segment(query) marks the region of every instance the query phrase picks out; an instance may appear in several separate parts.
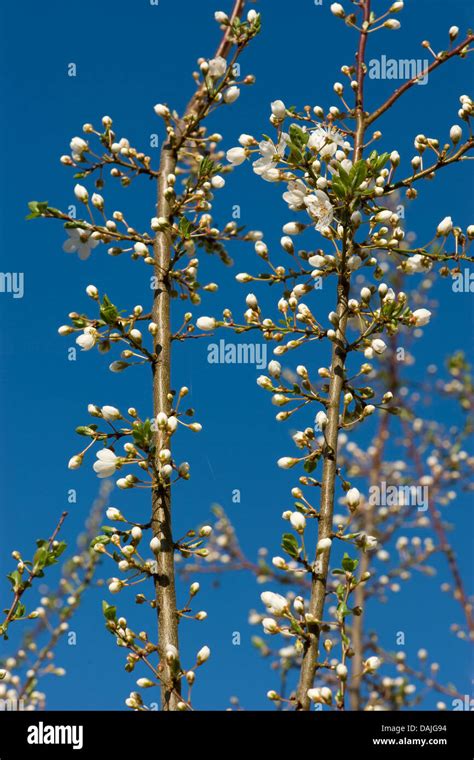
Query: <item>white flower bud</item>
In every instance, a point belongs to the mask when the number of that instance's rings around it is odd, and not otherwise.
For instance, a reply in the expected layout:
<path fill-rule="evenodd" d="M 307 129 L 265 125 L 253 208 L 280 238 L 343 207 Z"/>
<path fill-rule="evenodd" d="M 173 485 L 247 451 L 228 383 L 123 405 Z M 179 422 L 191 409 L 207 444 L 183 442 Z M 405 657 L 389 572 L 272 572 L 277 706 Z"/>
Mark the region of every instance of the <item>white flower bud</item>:
<path fill-rule="evenodd" d="M 240 88 L 234 85 L 225 90 L 223 98 L 225 103 L 230 104 L 234 102 L 238 99 L 240 95 Z"/>
<path fill-rule="evenodd" d="M 76 184 L 74 188 L 74 193 L 77 199 L 85 204 L 88 203 L 88 193 L 87 189 L 83 186 L 79 184 Z"/>
<path fill-rule="evenodd" d="M 267 608 L 271 612 L 276 615 L 281 615 L 288 611 L 288 602 L 285 597 L 279 594 L 270 591 L 266 591 L 261 594 L 261 599 L 263 603 Z"/>
<path fill-rule="evenodd" d="M 141 688 L 149 688 L 155 686 L 154 682 L 149 679 L 145 678 L 139 678 L 136 683 Z"/>
<path fill-rule="evenodd" d="M 345 12 L 343 6 L 339 3 L 332 3 L 330 7 L 330 10 L 332 14 L 338 17 L 343 18 L 345 17 Z"/>
<path fill-rule="evenodd" d="M 291 254 L 294 252 L 294 246 L 293 242 L 289 236 L 283 236 L 280 240 L 280 244 L 284 250 Z"/>
<path fill-rule="evenodd" d="M 361 499 L 359 490 L 356 488 L 351 488 L 346 495 L 346 502 L 350 508 L 356 508 L 360 503 L 360 499 Z"/>
<path fill-rule="evenodd" d="M 272 618 L 264 618 L 262 621 L 262 625 L 265 633 L 271 635 L 275 634 L 279 632 L 279 627 L 277 622 Z"/>
<path fill-rule="evenodd" d="M 210 648 L 207 646 L 203 646 L 199 651 L 197 655 L 197 664 L 200 665 L 202 664 L 209 659 L 211 652 L 210 653 Z"/>
<path fill-rule="evenodd" d="M 116 420 L 121 419 L 122 415 L 118 409 L 112 406 L 102 406 L 102 412 L 103 418 L 107 421 L 111 422 Z"/>
<path fill-rule="evenodd" d="M 284 103 L 280 100 L 276 100 L 271 103 L 271 110 L 274 117 L 279 120 L 283 120 L 286 115 L 286 108 Z"/>
<path fill-rule="evenodd" d="M 316 551 L 317 549 L 317 554 L 319 554 L 329 550 L 332 544 L 332 540 L 331 539 L 327 537 L 328 538 L 323 538 L 318 541 Z"/>
<path fill-rule="evenodd" d="M 369 673 L 373 673 L 379 668 L 381 664 L 381 660 L 376 656 L 372 656 L 367 659 L 364 663 L 364 671 Z"/>
<path fill-rule="evenodd" d="M 225 180 L 221 175 L 216 175 L 212 177 L 211 182 L 212 187 L 219 189 L 223 188 L 225 185 Z"/>
<path fill-rule="evenodd" d="M 374 339 L 371 343 L 371 347 L 375 353 L 380 354 L 384 353 L 387 347 L 384 341 L 380 339 Z"/>
<path fill-rule="evenodd" d="M 215 329 L 216 325 L 216 319 L 209 317 L 199 317 L 196 322 L 196 326 L 201 330 L 207 331 Z"/>
<path fill-rule="evenodd" d="M 453 228 L 453 224 L 451 216 L 446 216 L 438 225 L 436 235 L 439 236 L 445 236 L 449 235 Z"/>
<path fill-rule="evenodd" d="M 317 425 L 320 430 L 324 430 L 326 427 L 328 422 L 328 418 L 325 412 L 321 411 L 316 414 L 316 418 L 315 420 Z"/>
<path fill-rule="evenodd" d="M 100 194 L 94 193 L 91 198 L 92 205 L 96 208 L 100 210 L 103 210 L 104 206 L 104 199 Z"/>
<path fill-rule="evenodd" d="M 157 104 L 154 106 L 154 110 L 157 115 L 164 118 L 168 118 L 170 116 L 170 112 L 168 107 L 166 105 L 162 104 Z"/>
<path fill-rule="evenodd" d="M 282 468 L 283 469 L 289 469 L 296 465 L 298 462 L 298 460 L 294 458 L 288 457 L 282 457 L 278 459 L 277 463 L 278 467 Z"/>
<path fill-rule="evenodd" d="M 339 663 L 336 667 L 336 673 L 339 678 L 344 682 L 347 678 L 348 670 L 346 665 L 342 663 Z"/>
<path fill-rule="evenodd" d="M 291 513 L 290 519 L 290 523 L 297 533 L 301 534 L 304 532 L 306 525 L 306 520 L 303 514 L 296 511 Z"/>
<path fill-rule="evenodd" d="M 247 154 L 243 147 L 235 147 L 227 151 L 226 156 L 228 162 L 234 165 L 239 165 L 243 163 L 246 159 Z"/>
<path fill-rule="evenodd" d="M 274 360 L 271 360 L 268 365 L 268 371 L 270 375 L 276 379 L 280 378 L 281 372 L 281 365 L 278 361 Z"/>
<path fill-rule="evenodd" d="M 215 20 L 220 24 L 224 24 L 228 22 L 229 20 L 227 14 L 221 11 L 216 11 L 214 15 Z"/>
<path fill-rule="evenodd" d="M 119 510 L 115 508 L 111 507 L 106 510 L 106 515 L 109 520 L 116 521 L 123 520 L 122 514 L 121 514 L 120 510 Z"/>
<path fill-rule="evenodd" d="M 284 225 L 282 229 L 286 235 L 296 235 L 300 233 L 305 227 L 302 223 L 290 222 Z"/>
<path fill-rule="evenodd" d="M 95 300 L 98 298 L 98 290 L 94 285 L 90 285 L 86 287 L 86 292 L 88 296 Z"/>
<path fill-rule="evenodd" d="M 462 128 L 458 125 L 453 125 L 450 130 L 450 138 L 453 143 L 453 144 L 457 144 L 460 140 L 462 136 Z"/>

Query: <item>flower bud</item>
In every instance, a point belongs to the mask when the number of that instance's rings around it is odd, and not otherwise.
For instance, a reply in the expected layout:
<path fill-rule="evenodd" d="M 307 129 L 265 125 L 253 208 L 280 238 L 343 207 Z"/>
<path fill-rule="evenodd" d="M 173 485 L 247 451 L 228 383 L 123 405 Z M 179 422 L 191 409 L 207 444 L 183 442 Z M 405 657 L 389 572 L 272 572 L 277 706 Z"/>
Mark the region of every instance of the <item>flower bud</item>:
<path fill-rule="evenodd" d="M 79 184 L 76 184 L 74 188 L 74 193 L 77 199 L 82 202 L 86 204 L 88 203 L 88 194 L 87 189 L 83 186 Z"/>
<path fill-rule="evenodd" d="M 197 655 L 197 664 L 200 665 L 202 664 L 209 659 L 211 653 L 209 647 L 207 646 L 203 646 L 199 651 Z"/>
<path fill-rule="evenodd" d="M 449 235 L 453 228 L 453 224 L 451 216 L 446 216 L 438 225 L 436 235 L 437 237 L 441 236 L 445 236 Z"/>
<path fill-rule="evenodd" d="M 304 532 L 306 525 L 306 520 L 303 514 L 296 511 L 291 514 L 290 523 L 297 533 L 301 534 Z"/>

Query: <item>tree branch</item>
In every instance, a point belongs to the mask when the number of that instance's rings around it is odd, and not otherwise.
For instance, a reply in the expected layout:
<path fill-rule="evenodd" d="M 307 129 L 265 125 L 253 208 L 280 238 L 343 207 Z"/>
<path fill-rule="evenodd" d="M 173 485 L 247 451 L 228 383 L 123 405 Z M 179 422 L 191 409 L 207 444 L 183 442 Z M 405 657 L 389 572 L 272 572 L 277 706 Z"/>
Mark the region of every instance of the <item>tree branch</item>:
<path fill-rule="evenodd" d="M 457 55 L 461 54 L 464 49 L 468 47 L 470 43 L 474 40 L 474 34 L 469 34 L 464 40 L 451 50 L 445 53 L 443 57 L 439 57 L 420 74 L 407 81 L 396 90 L 383 104 L 367 117 L 366 124 L 368 126 L 378 119 L 384 113 L 406 92 L 420 80 L 425 77 L 441 65 Z"/>

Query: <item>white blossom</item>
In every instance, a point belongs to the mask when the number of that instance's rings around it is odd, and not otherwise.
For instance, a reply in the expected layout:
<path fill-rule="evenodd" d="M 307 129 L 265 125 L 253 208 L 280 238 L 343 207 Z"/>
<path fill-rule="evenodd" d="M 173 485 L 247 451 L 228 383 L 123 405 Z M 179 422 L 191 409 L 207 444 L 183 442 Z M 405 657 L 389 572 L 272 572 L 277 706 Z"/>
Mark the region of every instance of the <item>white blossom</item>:
<path fill-rule="evenodd" d="M 99 478 L 103 478 L 112 476 L 116 469 L 118 458 L 113 451 L 107 448 L 104 448 L 96 453 L 97 461 L 94 463 L 93 468 Z"/>
<path fill-rule="evenodd" d="M 266 591 L 261 594 L 261 599 L 263 603 L 271 613 L 277 615 L 281 615 L 288 611 L 288 603 L 285 597 L 277 593 Z"/>
<path fill-rule="evenodd" d="M 317 151 L 322 159 L 326 161 L 334 156 L 338 148 L 344 147 L 345 141 L 344 136 L 335 128 L 330 126 L 326 128 L 319 126 L 311 133 L 307 146 Z"/>
<path fill-rule="evenodd" d="M 247 154 L 243 147 L 235 147 L 228 150 L 226 154 L 227 161 L 234 165 L 240 165 L 245 161 Z"/>
<path fill-rule="evenodd" d="M 305 197 L 304 202 L 307 208 L 308 213 L 312 218 L 318 220 L 315 226 L 316 230 L 320 231 L 324 228 L 330 226 L 333 220 L 334 210 L 328 195 L 322 191 L 316 189 L 313 193 Z"/>
<path fill-rule="evenodd" d="M 407 259 L 405 263 L 405 270 L 407 274 L 421 273 L 425 273 L 432 268 L 432 263 L 430 260 L 425 266 L 424 261 L 428 261 L 420 254 L 415 254 Z"/>
<path fill-rule="evenodd" d="M 423 326 L 429 323 L 431 316 L 431 312 L 425 308 L 421 308 L 414 311 L 412 315 L 415 321 L 415 326 L 419 327 Z"/>
<path fill-rule="evenodd" d="M 301 179 L 297 179 L 288 183 L 288 188 L 287 192 L 283 193 L 283 199 L 288 205 L 291 210 L 299 210 L 305 208 L 305 198 L 307 194 L 307 188 L 305 184 Z"/>
<path fill-rule="evenodd" d="M 97 332 L 94 328 L 90 327 L 86 327 L 81 335 L 76 338 L 76 342 L 84 351 L 91 350 L 95 346 L 97 337 Z"/>
<path fill-rule="evenodd" d="M 98 245 L 100 241 L 91 237 L 92 233 L 93 232 L 80 227 L 73 228 L 67 228 L 67 233 L 70 238 L 63 243 L 63 250 L 68 253 L 77 252 L 81 260 L 86 260 L 90 255 L 92 250 Z"/>
<path fill-rule="evenodd" d="M 225 73 L 227 69 L 227 64 L 226 59 L 221 56 L 217 57 L 209 60 L 209 75 L 214 78 L 218 78 L 222 77 Z"/>
<path fill-rule="evenodd" d="M 277 145 L 270 140 L 264 140 L 259 143 L 259 149 L 262 156 L 253 163 L 253 171 L 267 181 L 274 181 L 279 178 L 279 170 L 275 168 L 275 165 L 284 154 L 288 138 L 286 133 L 283 132 Z"/>

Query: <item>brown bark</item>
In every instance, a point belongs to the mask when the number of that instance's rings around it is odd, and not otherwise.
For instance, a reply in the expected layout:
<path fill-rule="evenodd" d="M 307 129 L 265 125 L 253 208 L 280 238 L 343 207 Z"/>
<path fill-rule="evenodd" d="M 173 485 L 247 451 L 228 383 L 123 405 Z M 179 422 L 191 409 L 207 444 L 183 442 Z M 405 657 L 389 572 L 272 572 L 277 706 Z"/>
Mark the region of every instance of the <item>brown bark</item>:
<path fill-rule="evenodd" d="M 188 128 L 184 119 L 176 130 L 176 136 L 166 141 L 161 151 L 158 183 L 157 216 L 166 219 L 170 226 L 157 232 L 154 244 L 154 259 L 155 291 L 151 318 L 159 327 L 154 343 L 156 359 L 153 365 L 153 405 L 155 418 L 159 411 L 169 415 L 171 407 L 171 353 L 170 266 L 172 246 L 171 226 L 172 222 L 172 210 L 165 196 L 168 175 L 175 172 L 180 147 L 185 142 Z M 180 697 L 180 680 L 173 677 L 173 666 L 166 662 L 166 649 L 171 645 L 179 652 L 178 622 L 174 560 L 174 547 L 172 525 L 171 489 L 169 484 L 157 482 L 152 491 L 152 534 L 161 541 L 161 548 L 156 557 L 155 591 L 158 619 L 158 642 L 162 680 L 162 710 L 176 710 Z M 155 475 L 158 476 L 159 466 L 158 455 L 161 449 L 168 446 L 166 431 L 157 429 L 154 438 L 155 448 Z M 185 110 L 185 116 L 198 112 L 206 89 L 199 87 Z M 225 56 L 230 48 L 228 28 L 226 30 L 215 54 Z M 245 0 L 235 0 L 231 20 L 241 14 L 245 4 Z"/>
<path fill-rule="evenodd" d="M 333 521 L 339 426 L 339 411 L 344 382 L 345 364 L 347 354 L 345 336 L 348 314 L 348 301 L 350 285 L 350 275 L 346 270 L 345 263 L 348 251 L 352 246 L 352 241 L 348 240 L 349 218 L 344 221 L 345 229 L 337 290 L 337 307 L 338 325 L 332 352 L 331 376 L 327 410 L 328 421 L 325 432 L 326 443 L 323 456 L 323 466 L 320 514 L 318 530 L 318 541 L 331 535 Z M 306 692 L 313 686 L 319 653 L 320 623 L 323 618 L 330 559 L 330 550 L 322 554 L 321 567 L 318 567 L 318 573 L 313 572 L 309 612 L 318 622 L 308 624 L 308 638 L 305 644 L 299 682 L 296 696 L 298 710 L 310 710 L 310 700 Z M 357 76 L 358 86 L 356 104 L 357 127 L 354 145 L 354 163 L 361 159 L 366 125 L 366 116 L 364 110 L 363 88 L 365 75 L 364 60 L 367 37 L 367 31 L 361 31 L 357 56 Z M 362 0 L 364 22 L 369 22 L 371 0 Z"/>

